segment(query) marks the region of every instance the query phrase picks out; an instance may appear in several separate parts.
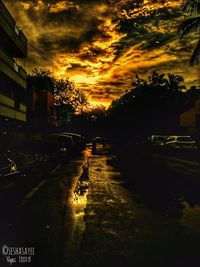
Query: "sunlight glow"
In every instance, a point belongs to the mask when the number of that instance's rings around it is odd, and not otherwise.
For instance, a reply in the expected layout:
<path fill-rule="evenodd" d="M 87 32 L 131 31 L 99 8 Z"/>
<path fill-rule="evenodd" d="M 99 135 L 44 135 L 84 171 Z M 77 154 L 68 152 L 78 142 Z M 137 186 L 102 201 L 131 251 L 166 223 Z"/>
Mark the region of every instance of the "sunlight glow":
<path fill-rule="evenodd" d="M 138 5 L 129 0 L 87 1 L 62 0 L 56 1 L 39 0 L 35 1 L 21 0 L 17 1 L 3 0 L 31 44 L 28 57 L 27 72 L 31 72 L 34 68 L 47 69 L 54 73 L 55 78 L 61 79 L 68 78 L 86 95 L 91 106 L 102 105 L 108 107 L 112 101 L 131 89 L 131 85 L 136 73 L 142 76 L 146 76 L 153 70 L 165 73 L 172 72 L 183 76 L 186 84 L 199 85 L 199 69 L 195 67 L 188 69 L 188 64 L 192 51 L 190 46 L 195 39 L 191 39 L 188 45 L 177 36 L 177 25 L 184 18 L 179 11 L 184 0 L 168 0 L 164 1 L 140 0 Z"/>
<path fill-rule="evenodd" d="M 97 100 L 89 99 L 89 102 L 91 106 L 91 108 L 96 108 L 98 106 L 102 106 L 102 105 L 106 107 L 104 108 L 108 108 L 110 106 L 111 102 L 111 100 L 105 101 L 107 100 L 102 101 L 104 100 Z"/>

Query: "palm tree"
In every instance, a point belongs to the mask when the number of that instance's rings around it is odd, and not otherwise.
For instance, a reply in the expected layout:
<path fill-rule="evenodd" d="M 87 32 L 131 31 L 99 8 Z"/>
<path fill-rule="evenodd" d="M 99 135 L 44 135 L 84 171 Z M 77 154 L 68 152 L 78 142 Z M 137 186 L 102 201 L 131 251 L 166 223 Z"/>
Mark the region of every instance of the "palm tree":
<path fill-rule="evenodd" d="M 198 32 L 200 28 L 200 16 L 198 16 L 200 13 L 200 0 L 186 0 L 186 1 L 183 7 L 183 10 L 189 12 L 193 15 L 195 15 L 188 19 L 187 19 L 180 24 L 178 30 L 182 37 L 187 34 L 194 32 Z M 200 63 L 200 40 L 199 40 L 193 52 L 193 54 L 190 60 L 190 66 L 197 65 Z"/>
<path fill-rule="evenodd" d="M 184 82 L 184 78 L 182 76 L 169 73 L 167 75 L 167 79 L 166 84 L 167 82 L 167 88 L 172 91 L 174 92 L 178 92 L 179 90 L 179 92 L 186 88 L 185 86 L 180 83 L 183 83 Z"/>

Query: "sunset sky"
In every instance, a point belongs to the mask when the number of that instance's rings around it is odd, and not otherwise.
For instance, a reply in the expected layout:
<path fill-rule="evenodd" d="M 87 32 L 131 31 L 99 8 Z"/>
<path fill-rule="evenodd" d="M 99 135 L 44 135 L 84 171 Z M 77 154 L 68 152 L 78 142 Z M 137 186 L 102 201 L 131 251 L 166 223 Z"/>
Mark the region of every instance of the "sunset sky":
<path fill-rule="evenodd" d="M 181 12 L 180 8 L 182 0 L 86 0 L 3 0 L 19 26 L 24 32 L 28 39 L 29 44 L 28 51 L 27 70 L 31 71 L 34 67 L 52 70 L 57 78 L 69 77 L 77 86 L 85 92 L 91 104 L 103 104 L 108 106 L 110 102 L 118 97 L 131 88 L 131 83 L 136 74 L 146 75 L 154 69 L 166 73 L 172 72 L 184 76 L 187 86 L 199 85 L 199 79 L 200 67 L 189 67 L 189 60 L 197 38 L 189 36 L 181 40 L 177 33 L 177 25 L 185 18 Z"/>

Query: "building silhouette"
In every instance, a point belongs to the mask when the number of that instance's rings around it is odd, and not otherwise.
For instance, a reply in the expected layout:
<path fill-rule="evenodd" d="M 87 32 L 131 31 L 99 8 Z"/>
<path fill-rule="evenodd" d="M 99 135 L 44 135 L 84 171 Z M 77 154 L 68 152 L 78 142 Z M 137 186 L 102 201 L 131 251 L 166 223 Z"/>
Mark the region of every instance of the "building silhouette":
<path fill-rule="evenodd" d="M 20 59 L 26 59 L 27 55 L 27 40 L 25 36 L 21 30 L 17 26 L 15 21 L 2 1 L 0 0 L 0 133 L 3 134 L 10 131 L 11 132 L 17 134 L 18 130 L 26 124 L 27 120 L 27 76 L 25 70 L 16 62 Z"/>

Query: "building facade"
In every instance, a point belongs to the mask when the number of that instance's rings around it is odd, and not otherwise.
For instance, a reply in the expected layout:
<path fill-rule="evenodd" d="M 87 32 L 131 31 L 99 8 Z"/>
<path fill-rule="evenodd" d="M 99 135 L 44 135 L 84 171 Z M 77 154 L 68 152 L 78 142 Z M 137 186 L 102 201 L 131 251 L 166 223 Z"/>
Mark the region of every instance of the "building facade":
<path fill-rule="evenodd" d="M 27 119 L 27 78 L 25 70 L 20 66 L 16 63 L 17 59 L 26 59 L 27 55 L 27 40 L 25 36 L 22 31 L 17 28 L 16 23 L 6 7 L 1 0 L 0 1 L 0 123 L 1 131 L 7 131 L 8 128 L 12 129 L 22 125 L 26 123 Z"/>
<path fill-rule="evenodd" d="M 185 133 L 197 137 L 199 140 L 200 136 L 200 98 L 193 103 L 193 105 L 180 115 L 180 125 L 183 130 L 184 128 Z"/>
<path fill-rule="evenodd" d="M 54 95 L 44 88 L 43 90 L 34 88 L 33 86 L 29 86 L 29 94 L 28 115 L 27 113 L 28 117 L 29 124 L 33 125 L 31 126 L 37 129 L 39 127 L 40 130 L 44 129 L 48 130 L 48 127 L 52 127 L 57 126 L 57 118 L 55 114 L 54 105 Z"/>

